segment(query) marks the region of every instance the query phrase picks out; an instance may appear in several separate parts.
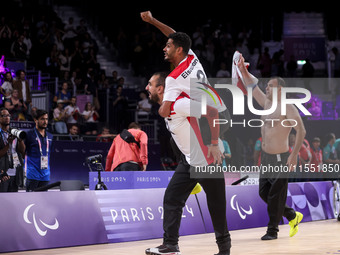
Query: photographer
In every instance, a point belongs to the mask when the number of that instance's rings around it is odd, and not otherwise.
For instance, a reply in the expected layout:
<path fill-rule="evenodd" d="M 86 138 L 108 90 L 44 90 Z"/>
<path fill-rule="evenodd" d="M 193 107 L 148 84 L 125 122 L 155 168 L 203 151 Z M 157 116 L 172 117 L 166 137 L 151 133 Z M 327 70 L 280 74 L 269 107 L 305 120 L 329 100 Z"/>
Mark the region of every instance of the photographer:
<path fill-rule="evenodd" d="M 4 172 L 1 172 L 0 192 L 17 192 L 19 186 L 22 186 L 23 182 L 23 157 L 25 149 L 25 145 L 22 140 L 9 133 L 9 129 L 11 116 L 6 108 L 0 108 L 0 134 L 1 132 L 0 141 L 0 169 Z"/>
<path fill-rule="evenodd" d="M 146 171 L 147 166 L 148 162 L 148 151 L 147 147 L 148 137 L 146 133 L 141 130 L 141 126 L 137 123 L 133 122 L 129 124 L 127 132 L 128 131 L 135 140 L 135 142 L 131 142 L 124 140 L 123 141 L 122 132 L 119 136 L 118 134 L 113 141 L 107 156 L 106 163 L 105 171 L 140 171 L 138 170 Z"/>
<path fill-rule="evenodd" d="M 50 158 L 52 143 L 53 135 L 46 131 L 48 123 L 48 115 L 47 111 L 38 109 L 33 117 L 36 125 L 36 127 L 31 130 L 27 132 L 27 136 L 25 142 L 26 147 L 27 163 L 27 170 L 26 191 L 33 191 L 37 188 L 47 185 L 50 179 Z"/>

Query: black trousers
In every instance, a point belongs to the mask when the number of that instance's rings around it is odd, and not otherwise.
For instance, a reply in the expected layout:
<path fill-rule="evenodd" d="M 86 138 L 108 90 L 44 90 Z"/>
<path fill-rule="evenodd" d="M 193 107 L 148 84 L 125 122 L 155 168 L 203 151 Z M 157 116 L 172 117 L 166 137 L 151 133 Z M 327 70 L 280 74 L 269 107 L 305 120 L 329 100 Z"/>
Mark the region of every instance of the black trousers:
<path fill-rule="evenodd" d="M 0 192 L 18 192 L 18 187 L 17 180 L 16 176 L 10 176 L 10 179 L 6 181 L 0 183 Z"/>
<path fill-rule="evenodd" d="M 267 203 L 267 208 L 269 219 L 268 228 L 267 232 L 274 235 L 279 231 L 278 226 L 282 220 L 282 216 L 286 217 L 288 221 L 289 221 L 295 218 L 296 214 L 294 210 L 286 205 L 287 194 L 288 188 L 288 180 L 287 176 L 283 176 L 278 173 L 274 173 L 276 174 L 269 177 L 271 178 L 266 178 L 261 173 L 259 183 L 259 194 L 263 201 Z M 262 151 L 261 154 L 261 162 L 262 166 L 275 166 L 286 165 L 289 156 L 289 152 L 284 153 L 280 154 L 269 154 Z"/>
<path fill-rule="evenodd" d="M 126 163 L 123 163 L 117 166 L 114 170 L 115 171 L 140 171 L 141 169 L 139 165 L 134 163 L 128 162 L 124 162 Z"/>
<path fill-rule="evenodd" d="M 164 218 L 163 222 L 164 236 L 163 240 L 164 244 L 178 245 L 179 231 L 182 215 L 182 210 L 192 190 L 197 183 L 200 183 L 206 194 L 208 207 L 212 221 L 215 233 L 216 241 L 220 251 L 228 251 L 231 246 L 231 240 L 227 225 L 226 212 L 225 182 L 224 177 L 212 179 L 194 179 L 190 178 L 190 166 L 186 161 L 182 153 L 181 159 L 170 182 L 169 183 L 164 195 L 163 208 L 164 206 Z"/>

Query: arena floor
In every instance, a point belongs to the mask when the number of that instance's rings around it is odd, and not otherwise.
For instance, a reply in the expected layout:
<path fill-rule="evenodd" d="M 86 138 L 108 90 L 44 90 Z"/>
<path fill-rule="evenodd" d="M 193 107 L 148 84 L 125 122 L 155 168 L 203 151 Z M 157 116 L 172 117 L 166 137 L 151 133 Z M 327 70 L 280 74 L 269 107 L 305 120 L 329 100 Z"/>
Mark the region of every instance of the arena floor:
<path fill-rule="evenodd" d="M 231 230 L 232 246 L 231 254 L 236 255 L 250 254 L 255 255 L 260 255 L 287 254 L 291 255 L 306 254 L 311 255 L 334 254 L 340 254 L 340 222 L 333 220 L 327 220 L 303 223 L 299 225 L 299 232 L 292 238 L 289 237 L 289 225 L 280 226 L 279 239 L 271 241 L 261 241 L 260 237 L 266 232 L 266 227 L 232 231 Z M 146 248 L 157 246 L 161 243 L 161 239 L 155 239 L 132 242 L 83 246 L 43 250 L 28 251 L 11 253 L 17 255 L 21 254 L 30 255 L 73 255 L 77 254 L 88 255 L 143 255 Z M 182 255 L 212 255 L 216 253 L 217 249 L 214 239 L 214 234 L 205 234 L 186 236 L 180 237 L 180 247 Z"/>

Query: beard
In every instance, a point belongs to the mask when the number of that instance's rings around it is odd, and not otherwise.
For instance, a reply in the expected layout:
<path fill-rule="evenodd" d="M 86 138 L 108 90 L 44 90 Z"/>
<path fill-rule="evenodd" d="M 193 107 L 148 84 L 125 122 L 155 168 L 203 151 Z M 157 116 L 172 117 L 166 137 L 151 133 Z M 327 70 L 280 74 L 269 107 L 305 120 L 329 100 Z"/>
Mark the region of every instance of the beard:
<path fill-rule="evenodd" d="M 47 127 L 47 125 L 38 125 L 38 128 L 41 129 L 46 129 Z"/>
<path fill-rule="evenodd" d="M 160 101 L 158 94 L 153 94 L 155 95 L 150 94 L 150 101 L 153 103 L 159 103 L 159 99 Z"/>

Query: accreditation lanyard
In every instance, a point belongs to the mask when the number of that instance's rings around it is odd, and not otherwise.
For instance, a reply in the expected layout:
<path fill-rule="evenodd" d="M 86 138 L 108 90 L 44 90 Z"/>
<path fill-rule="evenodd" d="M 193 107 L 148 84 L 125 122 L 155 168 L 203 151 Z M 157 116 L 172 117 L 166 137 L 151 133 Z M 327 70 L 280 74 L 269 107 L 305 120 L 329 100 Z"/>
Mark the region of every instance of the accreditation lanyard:
<path fill-rule="evenodd" d="M 45 136 L 47 148 L 46 149 L 46 156 L 44 156 L 42 150 L 42 146 L 39 136 L 36 131 L 35 129 L 36 138 L 37 136 L 37 141 L 38 143 L 41 156 L 40 158 L 41 160 L 41 169 L 47 169 L 48 167 L 48 161 L 49 145 L 49 141 L 47 135 Z"/>

